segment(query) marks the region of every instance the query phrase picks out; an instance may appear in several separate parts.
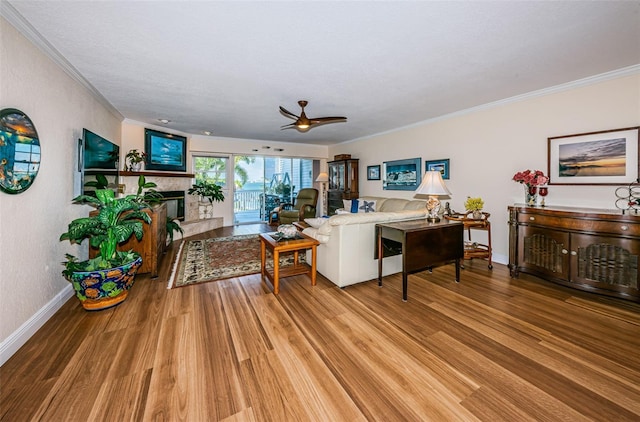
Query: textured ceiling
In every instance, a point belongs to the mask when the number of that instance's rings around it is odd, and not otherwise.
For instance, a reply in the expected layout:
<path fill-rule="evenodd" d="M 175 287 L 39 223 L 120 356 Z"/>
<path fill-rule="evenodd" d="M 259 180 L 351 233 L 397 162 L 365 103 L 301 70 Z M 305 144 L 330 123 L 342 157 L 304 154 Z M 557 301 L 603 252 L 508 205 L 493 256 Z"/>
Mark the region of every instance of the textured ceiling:
<path fill-rule="evenodd" d="M 172 120 L 166 127 L 195 135 L 210 130 L 214 136 L 318 144 L 332 144 L 365 137 L 503 99 L 640 64 L 640 1 L 596 1 L 512 2 L 460 1 L 454 2 L 282 1 L 12 1 L 7 1 L 14 17 L 22 18 L 125 118 L 156 125 L 161 117 Z M 279 127 L 293 122 L 279 113 L 278 105 L 298 114 L 300 98 L 308 100 L 307 117 L 348 116 L 348 122 L 320 126 L 304 133 Z"/>

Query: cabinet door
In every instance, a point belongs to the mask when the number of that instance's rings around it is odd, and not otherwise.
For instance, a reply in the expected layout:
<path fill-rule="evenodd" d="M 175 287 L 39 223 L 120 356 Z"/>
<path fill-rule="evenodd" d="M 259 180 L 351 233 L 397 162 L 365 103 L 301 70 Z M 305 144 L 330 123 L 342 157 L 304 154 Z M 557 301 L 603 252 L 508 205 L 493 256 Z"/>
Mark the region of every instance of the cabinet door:
<path fill-rule="evenodd" d="M 569 234 L 567 233 L 543 228 L 527 226 L 520 226 L 518 230 L 522 231 L 518 237 L 518 267 L 523 271 L 558 280 L 569 281 Z"/>
<path fill-rule="evenodd" d="M 578 283 L 602 289 L 624 293 L 636 297 L 640 297 L 639 287 L 640 283 L 640 275 L 638 271 L 638 262 L 640 254 L 640 242 L 631 239 L 581 234 L 571 234 L 571 253 L 572 257 L 571 270 L 571 282 Z"/>
<path fill-rule="evenodd" d="M 358 161 L 354 160 L 351 160 L 348 162 L 346 178 L 347 182 L 347 186 L 345 186 L 345 191 L 350 194 L 352 198 L 357 198 L 359 189 L 358 184 Z"/>
<path fill-rule="evenodd" d="M 329 163 L 329 190 L 336 190 L 345 191 L 345 181 L 346 165 L 344 161 L 340 161 L 342 162 Z"/>

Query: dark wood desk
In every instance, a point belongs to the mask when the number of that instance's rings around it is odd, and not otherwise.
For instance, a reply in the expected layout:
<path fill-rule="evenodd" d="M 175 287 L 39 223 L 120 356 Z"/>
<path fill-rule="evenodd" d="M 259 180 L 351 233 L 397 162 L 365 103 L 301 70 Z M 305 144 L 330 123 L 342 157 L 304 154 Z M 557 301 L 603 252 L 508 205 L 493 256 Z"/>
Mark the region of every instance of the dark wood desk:
<path fill-rule="evenodd" d="M 407 280 L 408 274 L 425 270 L 439 264 L 454 260 L 456 268 L 455 282 L 459 282 L 460 276 L 460 261 L 464 255 L 464 245 L 463 236 L 464 226 L 462 222 L 445 220 L 435 223 L 430 223 L 425 219 L 392 223 L 376 224 L 376 229 L 378 257 L 378 285 L 382 287 L 383 239 L 388 239 L 401 244 L 403 268 L 403 301 L 407 301 Z"/>

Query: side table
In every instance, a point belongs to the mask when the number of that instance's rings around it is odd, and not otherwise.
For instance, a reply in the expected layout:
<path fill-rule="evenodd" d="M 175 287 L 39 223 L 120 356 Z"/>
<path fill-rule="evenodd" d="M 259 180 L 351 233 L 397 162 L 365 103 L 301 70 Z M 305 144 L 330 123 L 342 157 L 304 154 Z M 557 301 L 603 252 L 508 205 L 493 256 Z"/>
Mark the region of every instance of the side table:
<path fill-rule="evenodd" d="M 488 261 L 488 268 L 492 269 L 491 225 L 489 221 L 490 213 L 486 212 L 482 212 L 482 219 L 474 219 L 469 216 L 473 215 L 471 210 L 465 214 L 456 213 L 451 215 L 445 215 L 444 218 L 451 221 L 459 221 L 463 223 L 464 227 L 468 234 L 468 242 L 465 242 L 464 251 L 464 260 L 470 260 L 474 258 L 487 259 Z M 471 230 L 479 230 L 487 232 L 487 244 L 472 242 Z"/>
<path fill-rule="evenodd" d="M 259 236 L 261 247 L 261 275 L 271 281 L 273 285 L 273 292 L 275 295 L 279 294 L 279 282 L 281 278 L 302 274 L 309 274 L 311 279 L 311 286 L 316 285 L 316 257 L 318 241 L 302 233 L 297 233 L 295 239 L 279 239 L 275 232 L 261 233 Z M 280 254 L 284 252 L 294 252 L 294 261 L 293 265 L 280 268 Z M 308 249 L 312 249 L 312 254 L 311 265 L 299 262 L 299 252 Z M 273 256 L 273 269 L 271 271 L 266 268 L 266 251 L 268 247 Z"/>

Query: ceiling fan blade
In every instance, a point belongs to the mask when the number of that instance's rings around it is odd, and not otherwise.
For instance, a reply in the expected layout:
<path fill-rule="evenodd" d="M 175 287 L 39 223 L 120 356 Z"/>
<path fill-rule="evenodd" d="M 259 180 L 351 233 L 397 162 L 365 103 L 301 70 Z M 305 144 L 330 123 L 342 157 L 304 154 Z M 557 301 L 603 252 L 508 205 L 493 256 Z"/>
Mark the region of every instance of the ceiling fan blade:
<path fill-rule="evenodd" d="M 298 116 L 285 109 L 284 107 L 280 106 L 280 112 L 287 117 L 298 120 Z"/>
<path fill-rule="evenodd" d="M 297 128 L 296 123 L 294 123 L 290 124 L 281 126 L 281 130 L 295 128 Z"/>
<path fill-rule="evenodd" d="M 316 124 L 338 122 L 346 122 L 348 118 L 344 117 L 335 116 L 333 117 L 329 117 L 313 118 L 309 119 L 311 124 Z"/>

